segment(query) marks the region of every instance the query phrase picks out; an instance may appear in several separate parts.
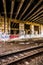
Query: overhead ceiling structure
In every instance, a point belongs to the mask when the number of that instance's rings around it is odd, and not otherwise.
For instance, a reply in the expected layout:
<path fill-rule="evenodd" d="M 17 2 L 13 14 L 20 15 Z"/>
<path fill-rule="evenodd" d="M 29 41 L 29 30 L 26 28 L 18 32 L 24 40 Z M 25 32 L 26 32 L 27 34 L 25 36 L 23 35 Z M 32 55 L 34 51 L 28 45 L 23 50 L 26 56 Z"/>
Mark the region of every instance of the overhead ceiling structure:
<path fill-rule="evenodd" d="M 13 18 L 18 20 L 27 21 L 34 22 L 38 23 L 43 24 L 43 0 L 0 0 L 0 14 L 1 16 L 5 16 L 12 19 Z"/>

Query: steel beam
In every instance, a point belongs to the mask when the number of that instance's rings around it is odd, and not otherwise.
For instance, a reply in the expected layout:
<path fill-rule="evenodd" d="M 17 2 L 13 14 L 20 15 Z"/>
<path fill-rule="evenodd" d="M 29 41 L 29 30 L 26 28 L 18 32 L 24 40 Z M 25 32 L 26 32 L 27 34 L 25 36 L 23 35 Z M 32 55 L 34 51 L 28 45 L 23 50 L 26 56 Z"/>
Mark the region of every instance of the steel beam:
<path fill-rule="evenodd" d="M 43 6 L 42 6 L 35 12 L 28 18 L 25 20 L 29 20 L 33 17 L 43 9 Z"/>
<path fill-rule="evenodd" d="M 4 8 L 4 13 L 7 18 L 6 6 L 6 4 L 5 0 L 2 0 Z"/>
<path fill-rule="evenodd" d="M 23 12 L 20 17 L 19 20 L 20 20 L 27 10 L 30 6 L 33 1 L 34 0 L 30 0 L 30 1 Z"/>
<path fill-rule="evenodd" d="M 13 12 L 14 8 L 14 1 L 16 0 L 12 0 L 11 5 L 11 10 L 10 15 L 10 19 L 12 19 Z"/>
<path fill-rule="evenodd" d="M 43 20 L 43 17 L 39 17 L 41 18 L 35 19 L 38 20 Z M 34 21 L 36 20 L 31 20 Z"/>
<path fill-rule="evenodd" d="M 31 21 L 34 22 L 38 23 L 43 24 L 43 22 L 41 21 Z"/>
<path fill-rule="evenodd" d="M 39 16 L 32 20 L 40 19 L 39 18 L 43 17 L 43 14 Z"/>
<path fill-rule="evenodd" d="M 34 19 L 40 15 L 42 15 L 43 11 L 40 11 L 38 14 L 33 17 L 32 17 L 30 21 Z"/>
<path fill-rule="evenodd" d="M 35 21 L 43 23 L 41 22 L 43 22 L 43 18 L 39 18 L 41 19 L 33 20 L 31 21 L 34 21 L 35 23 Z"/>
<path fill-rule="evenodd" d="M 25 20 L 35 9 L 36 7 L 37 9 L 38 5 L 40 5 L 43 0 L 39 0 L 39 1 L 29 13 L 21 20 Z"/>
<path fill-rule="evenodd" d="M 15 19 L 16 19 L 20 11 L 25 0 L 21 0 L 19 7 L 16 14 Z"/>
<path fill-rule="evenodd" d="M 5 13 L 4 22 L 4 32 L 6 32 L 6 28 L 7 16 L 6 8 L 6 4 L 5 0 L 2 0 L 4 9 L 4 15 Z"/>

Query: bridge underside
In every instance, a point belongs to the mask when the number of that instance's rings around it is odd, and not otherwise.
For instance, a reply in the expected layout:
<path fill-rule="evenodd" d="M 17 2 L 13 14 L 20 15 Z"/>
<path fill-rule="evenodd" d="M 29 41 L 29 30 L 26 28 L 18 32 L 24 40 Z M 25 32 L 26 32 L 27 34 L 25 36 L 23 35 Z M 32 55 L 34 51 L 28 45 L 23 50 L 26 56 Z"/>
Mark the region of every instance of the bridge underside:
<path fill-rule="evenodd" d="M 7 32 L 12 34 L 14 34 L 14 33 L 19 33 L 20 30 L 24 30 L 26 33 L 30 34 L 33 31 L 34 34 L 36 30 L 36 33 L 38 33 L 38 34 L 41 33 L 41 32 L 43 29 L 42 28 L 43 27 L 42 24 L 43 24 L 43 0 L 0 0 L 0 28 L 3 32 Z M 35 31 L 31 30 L 31 28 L 33 29 L 34 28 Z M 34 27 L 32 28 L 32 27 Z M 18 24 L 17 24 L 18 23 Z M 32 26 L 31 26 L 32 25 Z M 28 31 L 27 31 L 28 30 Z M 15 31 L 15 32 L 14 31 Z"/>

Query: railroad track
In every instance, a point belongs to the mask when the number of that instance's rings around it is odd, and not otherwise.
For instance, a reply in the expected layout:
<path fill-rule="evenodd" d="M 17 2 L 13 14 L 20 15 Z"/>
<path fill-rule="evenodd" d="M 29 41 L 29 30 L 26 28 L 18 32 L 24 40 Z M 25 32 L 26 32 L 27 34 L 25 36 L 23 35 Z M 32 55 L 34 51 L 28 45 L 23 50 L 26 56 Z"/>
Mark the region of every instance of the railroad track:
<path fill-rule="evenodd" d="M 25 58 L 17 61 L 15 62 L 13 62 L 7 65 L 43 65 L 43 53 L 38 53 L 36 54 L 35 54 L 31 56 Z"/>
<path fill-rule="evenodd" d="M 1 56 L 5 56 L 5 55 L 11 54 L 11 53 L 17 53 L 17 52 L 21 52 L 21 51 L 28 50 L 28 49 L 32 49 L 36 47 L 40 47 L 40 46 L 43 46 L 43 44 L 42 43 L 38 44 L 38 43 L 35 43 L 35 44 L 34 43 L 31 44 L 31 45 L 30 44 L 28 45 L 29 47 L 26 46 L 26 47 L 23 47 L 23 48 L 18 48 L 16 50 L 13 50 L 11 51 L 11 50 L 10 51 L 5 51 L 6 52 L 0 53 L 0 58 Z M 32 44 L 33 44 L 33 45 Z M 30 45 L 30 46 L 29 45 Z M 17 46 L 16 46 L 17 47 Z M 14 47 L 13 48 L 14 48 Z"/>
<path fill-rule="evenodd" d="M 41 53 L 43 52 L 43 46 L 37 46 L 32 48 L 28 49 L 30 48 L 16 52 L 11 53 L 4 55 L 0 55 L 0 65 L 6 65 L 10 64 L 14 62 L 16 62 L 28 57 L 32 56 L 36 54 Z"/>

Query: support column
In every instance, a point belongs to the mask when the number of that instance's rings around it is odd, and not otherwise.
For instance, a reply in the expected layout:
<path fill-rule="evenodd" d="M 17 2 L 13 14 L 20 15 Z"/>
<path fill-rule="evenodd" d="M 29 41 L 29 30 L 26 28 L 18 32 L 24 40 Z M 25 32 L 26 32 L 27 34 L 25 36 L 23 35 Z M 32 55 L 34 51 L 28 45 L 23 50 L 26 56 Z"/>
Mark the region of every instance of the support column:
<path fill-rule="evenodd" d="M 20 34 L 25 33 L 24 28 L 24 24 L 23 23 L 19 23 L 19 32 Z"/>
<path fill-rule="evenodd" d="M 31 34 L 34 34 L 34 25 L 31 25 Z"/>
<path fill-rule="evenodd" d="M 41 34 L 41 24 L 39 27 L 39 34 Z"/>
<path fill-rule="evenodd" d="M 4 18 L 0 17 L 0 29 L 4 34 Z"/>
<path fill-rule="evenodd" d="M 7 18 L 5 16 L 4 21 L 4 32 L 8 33 L 8 27 Z"/>
<path fill-rule="evenodd" d="M 43 25 L 41 25 L 41 34 L 43 34 Z"/>
<path fill-rule="evenodd" d="M 10 22 L 12 21 L 8 20 L 8 32 L 10 35 Z"/>

